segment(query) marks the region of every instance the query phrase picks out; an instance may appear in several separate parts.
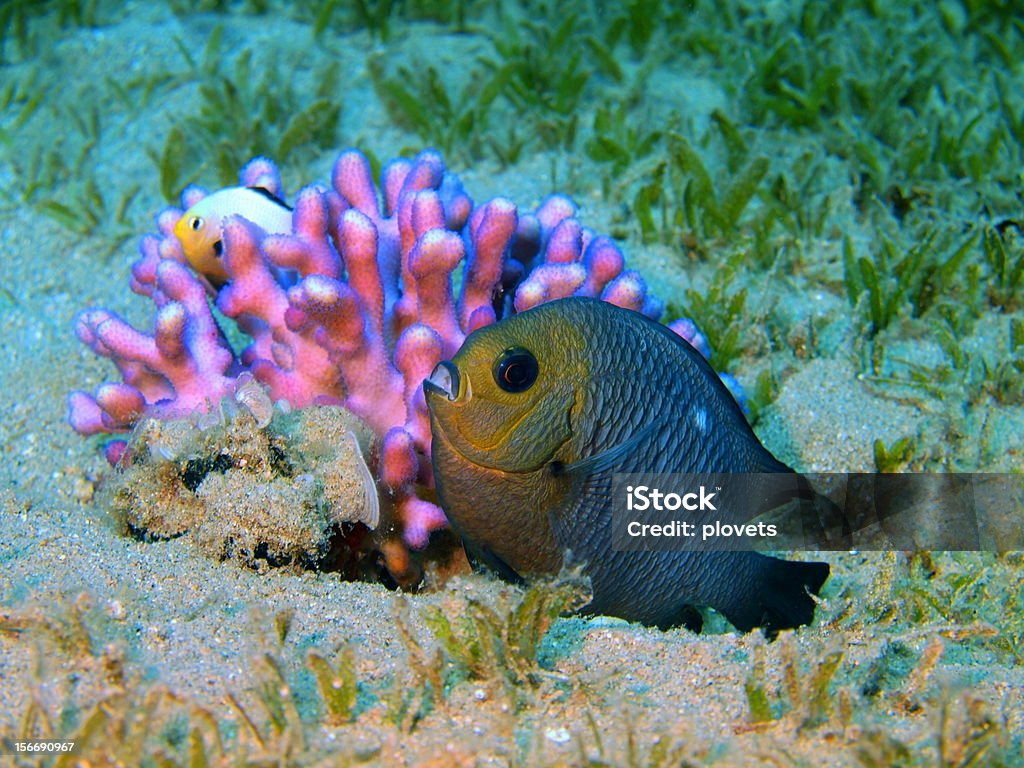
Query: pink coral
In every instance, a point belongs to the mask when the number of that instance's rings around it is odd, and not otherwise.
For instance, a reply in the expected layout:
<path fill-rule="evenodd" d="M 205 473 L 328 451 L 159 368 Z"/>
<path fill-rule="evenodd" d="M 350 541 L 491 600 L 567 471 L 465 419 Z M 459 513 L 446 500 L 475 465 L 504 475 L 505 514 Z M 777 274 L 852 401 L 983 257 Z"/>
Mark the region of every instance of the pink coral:
<path fill-rule="evenodd" d="M 368 160 L 354 149 L 341 154 L 334 165 L 330 187 L 308 186 L 295 196 L 291 235 L 267 235 L 255 224 L 235 214 L 223 226 L 223 264 L 231 279 L 219 290 L 188 268 L 172 229 L 184 211 L 170 208 L 157 218 L 160 234 L 143 238 L 130 282 L 133 291 L 150 297 L 158 308 L 152 336 L 138 331 L 111 311 L 87 310 L 76 319 L 78 337 L 98 354 L 113 360 L 124 382 L 103 384 L 92 394 L 76 390 L 69 397 L 69 422 L 82 434 L 125 432 L 143 416 L 167 417 L 208 410 L 237 387 L 240 375 L 250 371 L 272 394 L 298 408 L 315 403 L 339 403 L 365 420 L 381 438 L 377 475 L 395 507 L 405 544 L 415 550 L 425 546 L 431 532 L 446 525 L 445 514 L 420 491 L 432 485 L 429 424 L 421 384 L 439 360 L 453 355 L 470 331 L 537 304 L 570 295 L 595 296 L 658 318 L 663 306 L 649 295 L 641 275 L 624 269 L 623 255 L 612 241 L 580 225 L 573 202 L 560 194 L 550 197 L 533 213 L 520 213 L 510 201 L 498 197 L 476 208 L 435 151 L 394 161 L 383 170 L 380 191 L 373 182 Z M 242 170 L 241 183 L 283 195 L 278 173 L 271 161 L 257 157 Z M 219 326 L 210 301 L 220 314 L 232 319 L 253 341 L 236 356 Z M 205 194 L 193 186 L 182 195 L 185 210 Z M 453 289 L 453 273 L 462 265 L 458 296 Z M 115 443 L 108 453 L 115 459 L 122 449 Z"/>

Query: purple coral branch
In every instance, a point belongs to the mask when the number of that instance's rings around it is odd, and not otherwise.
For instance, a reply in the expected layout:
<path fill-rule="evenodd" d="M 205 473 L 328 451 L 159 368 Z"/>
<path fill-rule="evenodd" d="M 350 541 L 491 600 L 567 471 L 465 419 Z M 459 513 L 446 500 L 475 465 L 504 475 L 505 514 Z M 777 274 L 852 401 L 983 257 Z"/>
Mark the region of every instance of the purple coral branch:
<path fill-rule="evenodd" d="M 172 259 L 164 259 L 153 273 L 152 294 L 158 306 L 153 334 L 141 333 L 115 314 L 101 309 L 82 312 L 76 320 L 76 332 L 80 340 L 97 354 L 114 360 L 122 375 L 124 384 L 101 386 L 94 396 L 78 390 L 71 394 L 69 421 L 75 429 L 84 434 L 103 432 L 125 432 L 142 415 L 170 418 L 206 409 L 232 391 L 237 369 L 235 358 L 210 309 L 204 288 L 182 264 Z"/>

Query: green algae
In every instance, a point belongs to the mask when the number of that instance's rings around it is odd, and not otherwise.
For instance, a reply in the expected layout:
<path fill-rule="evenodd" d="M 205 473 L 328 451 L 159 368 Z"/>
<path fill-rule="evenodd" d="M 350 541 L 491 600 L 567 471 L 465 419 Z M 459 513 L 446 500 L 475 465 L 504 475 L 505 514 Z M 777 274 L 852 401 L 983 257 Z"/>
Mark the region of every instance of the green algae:
<path fill-rule="evenodd" d="M 411 740 L 463 712 L 467 700 L 509 707 L 495 730 L 485 729 L 480 747 L 507 764 L 562 765 L 536 733 L 558 719 L 556 712 L 586 702 L 565 735 L 583 765 L 731 765 L 762 753 L 767 743 L 797 765 L 807 758 L 803 749 L 842 745 L 852 765 L 885 765 L 884 760 L 900 755 L 904 765 L 1010 765 L 1021 744 L 997 710 L 967 687 L 951 685 L 949 675 L 967 667 L 984 681 L 983 650 L 998 647 L 1003 631 L 983 623 L 989 612 L 1016 611 L 999 593 L 976 593 L 1020 578 L 1020 559 L 1005 561 L 1003 574 L 963 570 L 958 558 L 944 557 L 892 563 L 892 582 L 877 593 L 880 600 L 904 600 L 908 578 L 940 605 L 969 606 L 981 616 L 939 624 L 900 608 L 879 619 L 871 615 L 882 603 L 870 603 L 858 617 L 825 617 L 829 632 L 786 634 L 773 644 L 751 636 L 748 659 L 734 659 L 748 710 L 745 721 L 737 721 L 731 748 L 688 731 L 685 721 L 651 728 L 650 717 L 662 705 L 657 687 L 625 679 L 633 703 L 611 719 L 602 675 L 564 676 L 538 666 L 520 651 L 541 646 L 540 637 L 550 631 L 533 619 L 561 601 L 549 586 L 424 604 L 400 600 L 396 624 L 413 675 L 373 679 L 364 672 L 368 658 L 346 643 L 333 653 L 311 651 L 284 630 L 294 619 L 278 615 L 254 616 L 253 634 L 264 633 L 245 674 L 225 699 L 234 720 L 212 707 L 180 697 L 158 684 L 135 681 L 131 655 L 118 649 L 126 636 L 85 597 L 71 598 L 64 613 L 52 618 L 37 610 L 0 614 L 0 632 L 36 637 L 52 660 L 63 659 L 99 696 L 96 704 L 55 712 L 38 699 L 24 713 L 16 735 L 74 738 L 89 759 L 149 760 L 162 763 L 270 760 L 345 759 L 355 764 L 380 759 L 389 731 Z M 862 654 L 855 626 L 891 628 Z M 621 638 L 642 641 L 644 630 L 624 627 L 616 630 Z M 699 652 L 679 671 L 690 675 L 701 668 Z M 680 640 L 661 634 L 662 654 Z M 333 747 L 320 739 L 325 731 L 337 736 Z M 517 733 L 511 746 L 500 733 Z M 608 631 L 592 626 L 583 633 Z M 527 678 L 518 677 L 527 661 Z"/>
<path fill-rule="evenodd" d="M 434 670 L 428 678 L 433 686 L 440 683 L 445 689 L 463 679 L 497 682 L 511 693 L 523 687 L 538 687 L 551 677 L 549 668 L 541 663 L 541 650 L 554 621 L 560 616 L 576 610 L 589 600 L 589 585 L 583 581 L 579 573 L 568 573 L 550 582 L 542 581 L 533 585 L 511 606 L 491 606 L 472 598 L 460 606 L 453 606 L 447 610 L 433 606 L 425 607 L 421 613 L 424 621 L 431 630 L 444 653 L 443 661 L 448 670 L 443 675 Z M 409 633 L 403 633 L 403 638 L 412 655 L 423 656 L 422 644 Z M 550 662 L 550 654 L 544 654 Z"/>
<path fill-rule="evenodd" d="M 128 259 L 124 233 L 143 232 L 153 211 L 187 182 L 232 183 L 239 164 L 256 152 L 272 153 L 297 180 L 324 178 L 327 148 L 361 138 L 381 158 L 404 146 L 439 145 L 455 170 L 522 168 L 539 154 L 554 152 L 586 169 L 568 190 L 599 216 L 614 217 L 631 264 L 653 252 L 642 268 L 652 282 L 685 274 L 685 286 L 663 297 L 699 319 L 723 368 L 757 372 L 753 399 L 762 413 L 810 358 L 836 355 L 856 359 L 861 381 L 880 400 L 907 402 L 924 414 L 921 429 L 865 442 L 878 469 L 1022 467 L 1019 439 L 1009 440 L 1010 452 L 985 446 L 991 430 L 1013 422 L 1024 398 L 1024 334 L 1020 312 L 1024 269 L 1019 224 L 1024 113 L 1018 82 L 1024 30 L 1010 2 L 792 4 L 696 3 L 685 11 L 654 0 L 637 0 L 599 14 L 587 3 L 570 3 L 549 27 L 519 25 L 523 17 L 552 20 L 554 5 L 529 3 L 497 14 L 483 3 L 374 3 L 353 9 L 325 1 L 314 10 L 272 2 L 175 4 L 187 35 L 137 72 L 92 78 L 133 119 L 89 110 L 87 92 L 72 81 L 60 102 L 48 97 L 69 70 L 44 50 L 51 41 L 119 31 L 109 3 L 9 3 L 2 10 L 4 82 L 0 89 L 0 199 L 6 208 L 30 207 L 83 242 L 106 239 Z M 230 700 L 235 718 L 143 679 L 135 688 L 132 662 L 107 647 L 117 634 L 84 608 L 47 616 L 3 614 L 4 637 L 34 638 L 105 694 L 99 702 L 84 697 L 85 684 L 55 706 L 39 694 L 18 715 L 21 735 L 75 735 L 93 757 L 166 764 L 321 759 L 337 751 L 315 740 L 323 728 L 336 728 L 343 742 L 378 726 L 397 738 L 451 726 L 478 688 L 494 696 L 489 684 L 518 690 L 509 720 L 479 738 L 507 764 L 563 764 L 570 759 L 543 744 L 554 701 L 583 700 L 584 717 L 568 718 L 573 760 L 589 765 L 740 764 L 770 756 L 776 764 L 814 764 L 801 744 L 832 751 L 859 765 L 1000 765 L 1019 760 L 1021 742 L 992 698 L 974 696 L 990 678 L 1017 679 L 1024 637 L 1020 558 L 1014 555 L 920 554 L 874 562 L 849 555 L 838 564 L 822 609 L 824 630 L 800 633 L 799 657 L 781 644 L 764 648 L 762 663 L 717 681 L 710 700 L 737 692 L 747 730 L 721 742 L 652 717 L 664 704 L 653 691 L 614 674 L 588 678 L 579 661 L 600 630 L 574 618 L 571 649 L 548 654 L 544 649 L 565 624 L 515 620 L 510 602 L 482 603 L 464 627 L 449 606 L 412 598 L 398 644 L 410 659 L 394 677 L 373 678 L 341 648 L 294 649 L 273 619 L 266 630 L 279 639 L 249 666 Z M 268 62 L 210 36 L 210 27 L 259 22 L 262 13 L 306 27 L 300 58 Z M 346 45 L 385 68 L 374 95 L 365 83 L 358 107 L 350 107 L 361 63 L 349 57 L 336 77 L 330 61 Z M 433 66 L 434 53 L 453 35 L 472 35 L 480 50 L 456 68 Z M 127 154 L 119 137 L 135 120 L 146 125 L 131 138 L 151 156 L 123 179 L 107 169 Z M 347 117 L 360 108 L 385 114 L 397 128 L 380 139 Z M 683 102 L 682 87 L 664 97 L 664 72 L 671 82 L 704 83 L 717 100 Z M 679 654 L 675 637 L 630 628 L 622 633 Z M 814 291 L 835 299 L 824 316 L 796 312 Z M 371 51 L 363 38 L 420 48 L 412 57 Z M 352 763 L 380 761 L 380 747 L 340 748 Z M 616 718 L 625 690 L 640 691 L 641 710 Z M 324 84 L 298 87 L 290 76 L 299 61 Z M 529 188 L 538 198 L 554 189 L 539 173 Z M 557 67 L 571 62 L 573 90 L 560 85 Z M 540 36 L 547 43 L 538 60 L 527 50 Z M 252 126 L 227 112 L 260 115 Z M 158 110 L 168 100 L 181 105 L 170 116 Z M 523 86 L 533 76 L 543 85 L 535 94 Z M 496 748 L 511 730 L 515 749 Z M 827 331 L 842 343 L 815 343 Z M 517 29 L 504 40 L 501 18 Z M 711 634 L 711 648 L 731 639 Z M 840 659 L 836 638 L 850 646 Z"/>

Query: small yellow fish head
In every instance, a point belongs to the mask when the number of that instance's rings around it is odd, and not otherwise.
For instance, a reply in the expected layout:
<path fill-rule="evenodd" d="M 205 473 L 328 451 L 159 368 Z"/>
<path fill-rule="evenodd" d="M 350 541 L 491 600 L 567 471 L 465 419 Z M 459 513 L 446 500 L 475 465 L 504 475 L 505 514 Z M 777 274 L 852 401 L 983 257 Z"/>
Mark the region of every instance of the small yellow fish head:
<path fill-rule="evenodd" d="M 194 270 L 208 278 L 216 287 L 228 281 L 228 275 L 224 267 L 221 257 L 222 219 L 218 211 L 217 192 L 202 199 L 182 215 L 174 229 L 174 233 L 181 244 L 184 255 Z"/>
<path fill-rule="evenodd" d="M 520 473 L 538 470 L 553 460 L 562 460 L 572 441 L 572 413 L 579 400 L 578 386 L 587 380 L 589 370 L 584 341 L 577 328 L 553 305 L 545 305 L 472 333 L 451 361 L 441 364 L 425 385 L 434 431 L 440 431 L 447 447 L 475 466 L 507 473 Z"/>

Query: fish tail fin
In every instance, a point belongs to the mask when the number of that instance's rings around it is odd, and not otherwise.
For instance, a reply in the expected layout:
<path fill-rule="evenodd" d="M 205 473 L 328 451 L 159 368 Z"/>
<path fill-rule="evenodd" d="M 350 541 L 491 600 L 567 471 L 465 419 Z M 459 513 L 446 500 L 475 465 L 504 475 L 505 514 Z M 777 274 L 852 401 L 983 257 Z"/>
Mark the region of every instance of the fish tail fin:
<path fill-rule="evenodd" d="M 754 589 L 739 597 L 732 605 L 716 606 L 734 626 L 745 632 L 760 626 L 767 637 L 772 640 L 780 630 L 809 624 L 813 620 L 815 604 L 811 594 L 817 594 L 831 571 L 828 563 L 788 561 L 754 553 L 756 574 L 751 581 Z"/>

